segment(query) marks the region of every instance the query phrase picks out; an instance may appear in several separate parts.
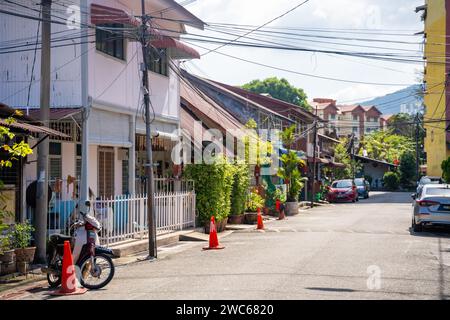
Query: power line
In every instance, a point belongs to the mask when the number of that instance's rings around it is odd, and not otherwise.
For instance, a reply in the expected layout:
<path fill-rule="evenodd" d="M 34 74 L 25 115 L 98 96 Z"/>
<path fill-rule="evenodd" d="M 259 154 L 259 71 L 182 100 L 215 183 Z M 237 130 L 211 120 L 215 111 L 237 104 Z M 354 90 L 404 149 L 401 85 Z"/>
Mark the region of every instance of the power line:
<path fill-rule="evenodd" d="M 309 2 L 309 0 L 307 0 L 302 2 L 286 12 L 281 15 L 278 16 L 271 20 L 256 28 L 251 30 L 244 35 L 245 36 L 246 36 L 256 31 L 273 22 L 283 17 L 300 7 Z M 235 39 L 229 42 L 230 43 L 223 44 L 211 50 L 201 55 L 204 56 L 212 52 L 214 52 L 221 48 L 222 48 L 238 40 L 243 36 L 240 36 Z"/>
<path fill-rule="evenodd" d="M 277 67 L 253 61 L 247 59 L 241 58 L 218 51 L 214 51 L 214 53 L 218 54 L 237 60 L 264 67 L 276 70 L 294 74 L 315 78 L 326 80 L 342 82 L 349 83 L 366 84 L 384 86 L 411 86 L 411 84 L 386 83 L 367 82 L 335 78 L 310 74 Z M 194 46 L 204 49 L 209 50 L 202 46 L 185 41 Z"/>

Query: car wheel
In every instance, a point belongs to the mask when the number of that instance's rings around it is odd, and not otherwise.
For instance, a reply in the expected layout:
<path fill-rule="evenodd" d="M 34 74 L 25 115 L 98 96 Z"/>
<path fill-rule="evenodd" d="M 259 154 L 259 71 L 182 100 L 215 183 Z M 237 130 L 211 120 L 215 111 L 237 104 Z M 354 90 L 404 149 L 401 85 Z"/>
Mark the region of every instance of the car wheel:
<path fill-rule="evenodd" d="M 421 224 L 416 224 L 415 220 L 413 217 L 412 224 L 412 228 L 414 232 L 422 232 L 423 230 L 423 225 Z"/>

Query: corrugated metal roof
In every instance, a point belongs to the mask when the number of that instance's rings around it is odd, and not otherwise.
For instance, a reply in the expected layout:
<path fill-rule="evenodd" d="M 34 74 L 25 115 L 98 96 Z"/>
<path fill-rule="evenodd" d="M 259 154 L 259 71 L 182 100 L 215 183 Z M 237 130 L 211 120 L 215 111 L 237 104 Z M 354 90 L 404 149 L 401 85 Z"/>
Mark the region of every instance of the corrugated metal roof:
<path fill-rule="evenodd" d="M 208 127 L 221 129 L 221 131 L 235 131 L 237 137 L 242 137 L 240 130 L 244 129 L 244 125 L 243 125 L 227 111 L 216 103 L 206 95 L 200 95 L 200 93 L 196 91 L 188 84 L 190 80 L 184 79 L 180 83 L 180 93 L 181 99 L 188 103 L 189 109 L 202 121 L 206 123 Z"/>
<path fill-rule="evenodd" d="M 53 130 L 49 128 L 21 122 L 18 119 L 16 122 L 10 123 L 6 122 L 4 119 L 0 119 L 0 125 L 4 126 L 5 127 L 14 128 L 18 129 L 32 133 L 42 133 L 50 135 L 55 136 L 66 138 L 70 138 L 69 136 L 58 131 Z"/>
<path fill-rule="evenodd" d="M 49 116 L 50 120 L 56 121 L 66 119 L 76 115 L 82 112 L 82 108 L 50 108 L 50 111 Z M 38 108 L 28 108 L 30 109 L 22 108 L 17 108 L 20 110 L 26 115 L 28 111 L 28 116 L 38 121 L 40 120 L 40 109 Z"/>

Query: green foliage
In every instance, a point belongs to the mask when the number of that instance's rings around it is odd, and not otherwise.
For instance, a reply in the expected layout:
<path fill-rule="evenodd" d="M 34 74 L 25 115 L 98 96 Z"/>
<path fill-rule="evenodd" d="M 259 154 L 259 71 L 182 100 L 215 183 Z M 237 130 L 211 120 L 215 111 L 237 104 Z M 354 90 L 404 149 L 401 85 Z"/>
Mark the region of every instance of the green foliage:
<path fill-rule="evenodd" d="M 284 78 L 280 79 L 276 77 L 272 77 L 264 80 L 254 80 L 242 86 L 244 89 L 260 94 L 270 94 L 274 98 L 290 103 L 297 105 L 302 108 L 309 111 L 312 110 L 307 101 L 307 97 L 305 93 L 302 89 L 294 87 Z"/>
<path fill-rule="evenodd" d="M 233 187 L 233 180 L 235 168 L 223 158 L 217 158 L 215 163 L 211 164 L 193 164 L 186 166 L 185 173 L 186 177 L 195 181 L 196 197 L 196 205 L 200 223 L 205 223 L 214 215 L 217 221 L 225 220 L 229 216 L 231 208 L 231 195 Z"/>
<path fill-rule="evenodd" d="M 400 135 L 408 137 L 412 139 L 415 139 L 415 126 L 414 126 L 410 124 L 414 122 L 414 117 L 408 114 L 404 113 L 400 113 L 391 117 L 388 121 L 388 126 L 391 130 L 393 134 Z"/>
<path fill-rule="evenodd" d="M 280 202 L 284 203 L 287 201 L 287 197 L 286 193 L 281 190 L 273 185 L 268 185 L 267 181 L 263 180 L 262 185 L 265 191 L 265 207 L 271 209 L 271 210 L 275 210 L 275 208 L 276 200 L 280 200 Z"/>
<path fill-rule="evenodd" d="M 397 172 L 386 172 L 383 178 L 384 184 L 387 190 L 391 191 L 395 191 L 398 190 L 400 183 L 400 178 Z"/>
<path fill-rule="evenodd" d="M 348 179 L 353 177 L 353 171 L 355 171 L 355 174 L 361 170 L 362 166 L 360 162 L 355 160 L 352 160 L 347 148 L 349 140 L 345 138 L 341 139 L 341 143 L 336 145 L 334 152 L 335 152 L 335 161 L 344 165 L 344 168 L 333 168 L 332 171 L 335 179 L 337 180 Z"/>
<path fill-rule="evenodd" d="M 448 159 L 443 161 L 441 165 L 441 166 L 443 173 L 443 179 L 447 182 L 445 183 L 450 183 L 450 156 Z"/>
<path fill-rule="evenodd" d="M 292 125 L 292 126 L 286 129 L 280 133 L 280 137 L 282 141 L 284 146 L 289 149 L 291 149 L 293 144 L 295 143 L 296 138 L 295 134 L 297 126 L 296 125 Z"/>
<path fill-rule="evenodd" d="M 233 187 L 231 197 L 231 215 L 238 215 L 243 214 L 246 208 L 246 203 L 248 190 L 250 183 L 250 175 L 249 166 L 243 163 L 239 163 L 234 165 Z"/>
<path fill-rule="evenodd" d="M 394 133 L 390 130 L 386 131 L 378 131 L 364 137 L 364 139 L 361 143 L 362 147 L 360 151 L 360 155 L 363 155 L 363 148 L 367 151 L 370 158 L 385 161 L 392 163 L 397 159 L 399 159 L 406 152 L 413 152 L 415 149 L 415 144 L 413 140 L 405 136 L 393 134 Z"/>
<path fill-rule="evenodd" d="M 295 151 L 290 151 L 286 154 L 283 154 L 280 159 L 282 163 L 282 167 L 279 169 L 278 176 L 283 179 L 288 186 L 288 190 L 287 201 L 292 202 L 298 201 L 298 197 L 300 193 L 304 186 L 304 180 L 301 175 L 299 168 L 304 166 L 307 164 L 301 159 L 300 159 Z"/>
<path fill-rule="evenodd" d="M 403 187 L 408 188 L 410 188 L 415 185 L 415 181 L 417 181 L 416 164 L 416 158 L 414 153 L 412 152 L 404 152 L 400 159 L 400 165 L 399 169 L 400 173 L 400 183 Z"/>
<path fill-rule="evenodd" d="M 6 211 L 7 204 L 6 204 L 8 199 L 4 193 L 2 192 L 3 190 L 4 185 L 2 181 L 0 179 L 0 236 L 1 236 L 3 232 L 9 228 L 9 227 L 10 226 L 5 223 L 6 219 L 12 217 L 13 213 L 7 210 Z M 0 254 L 5 251 L 7 251 L 10 247 L 10 245 L 9 238 L 5 237 L 1 237 L 0 240 Z"/>
<path fill-rule="evenodd" d="M 0 167 L 12 167 L 12 161 L 16 160 L 20 157 L 24 157 L 28 155 L 33 153 L 33 152 L 29 145 L 23 141 L 12 143 L 11 145 L 4 142 L 4 141 L 13 140 L 15 136 L 15 134 L 11 132 L 9 128 L 0 125 L 0 147 L 9 153 L 9 158 L 5 160 L 0 160 Z M 17 121 L 12 117 L 9 117 L 4 121 L 9 124 L 12 124 Z M 16 111 L 16 115 L 21 115 L 21 111 Z"/>
<path fill-rule="evenodd" d="M 249 212 L 256 212 L 258 208 L 263 208 L 265 203 L 264 199 L 257 193 L 252 191 L 250 194 L 248 199 L 246 203 L 246 211 Z"/>
<path fill-rule="evenodd" d="M 259 166 L 271 164 L 271 160 L 270 156 L 273 151 L 273 146 L 271 142 L 263 140 L 258 134 L 256 130 L 257 126 L 255 120 L 251 119 L 245 124 L 248 133 L 243 139 L 245 150 L 245 162 L 250 165 L 259 165 Z"/>
<path fill-rule="evenodd" d="M 26 223 L 19 223 L 14 226 L 9 236 L 10 236 L 11 246 L 14 248 L 23 249 L 28 247 L 31 243 L 31 239 L 32 233 L 35 229 L 34 228 L 29 222 L 24 222 Z"/>

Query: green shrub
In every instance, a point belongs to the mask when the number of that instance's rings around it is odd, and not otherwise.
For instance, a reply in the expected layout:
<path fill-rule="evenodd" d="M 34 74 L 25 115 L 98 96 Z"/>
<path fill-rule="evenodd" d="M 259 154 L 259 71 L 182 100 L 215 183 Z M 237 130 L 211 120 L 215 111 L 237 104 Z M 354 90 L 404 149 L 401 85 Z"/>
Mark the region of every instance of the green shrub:
<path fill-rule="evenodd" d="M 441 165 L 441 166 L 443 173 L 443 179 L 444 179 L 446 183 L 450 183 L 450 156 L 448 159 L 443 161 Z"/>
<path fill-rule="evenodd" d="M 8 237 L 4 236 L 3 237 L 3 232 L 5 232 L 8 228 L 9 230 L 9 225 L 4 221 L 6 221 L 11 217 L 13 216 L 13 213 L 7 210 L 7 202 L 8 198 L 7 197 L 2 191 L 4 187 L 4 183 L 0 180 L 0 254 L 10 249 L 10 241 Z"/>
<path fill-rule="evenodd" d="M 196 205 L 200 223 L 203 224 L 209 221 L 213 215 L 217 221 L 227 219 L 230 213 L 231 205 L 231 196 L 233 185 L 233 179 L 235 167 L 222 158 L 218 158 L 214 164 L 195 164 L 187 165 L 185 171 L 186 177 L 195 181 Z"/>
<path fill-rule="evenodd" d="M 260 209 L 264 207 L 265 201 L 259 194 L 255 192 L 251 192 L 248 199 L 246 203 L 246 211 L 249 212 L 256 212 L 260 207 Z"/>
<path fill-rule="evenodd" d="M 405 188 L 410 188 L 415 185 L 415 181 L 417 181 L 416 164 L 416 158 L 413 152 L 404 152 L 400 158 L 400 165 L 399 169 L 400 173 L 400 181 L 401 185 Z"/>
<path fill-rule="evenodd" d="M 231 215 L 239 215 L 243 214 L 246 208 L 246 202 L 248 194 L 248 190 L 250 183 L 250 174 L 249 167 L 245 164 L 239 163 L 241 164 L 235 164 L 234 166 L 233 187 L 231 197 Z"/>
<path fill-rule="evenodd" d="M 306 165 L 305 161 L 299 158 L 296 152 L 291 151 L 287 154 L 283 154 L 280 158 L 281 163 L 282 162 L 283 166 L 279 169 L 278 176 L 283 179 L 288 186 L 287 202 L 294 202 L 298 201 L 299 194 L 304 187 L 304 180 L 299 169 L 300 165 L 302 167 Z"/>
<path fill-rule="evenodd" d="M 388 191 L 394 191 L 398 190 L 400 183 L 400 179 L 399 175 L 395 172 L 386 172 L 383 179 L 384 181 L 384 185 Z"/>
<path fill-rule="evenodd" d="M 35 229 L 34 228 L 29 222 L 24 222 L 26 223 L 19 223 L 14 226 L 10 234 L 11 247 L 16 248 L 20 249 L 27 248 L 31 243 L 31 239 L 32 233 Z"/>

